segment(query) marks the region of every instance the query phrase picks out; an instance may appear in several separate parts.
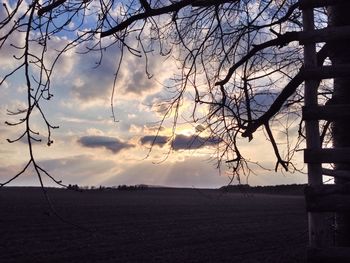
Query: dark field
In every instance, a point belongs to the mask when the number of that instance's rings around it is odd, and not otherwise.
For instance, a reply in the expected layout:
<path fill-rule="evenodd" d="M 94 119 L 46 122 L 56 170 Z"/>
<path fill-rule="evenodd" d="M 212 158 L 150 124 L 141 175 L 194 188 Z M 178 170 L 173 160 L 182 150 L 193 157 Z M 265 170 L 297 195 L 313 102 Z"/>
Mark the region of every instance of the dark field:
<path fill-rule="evenodd" d="M 64 219 L 90 230 L 83 230 L 63 222 L 51 213 L 39 188 L 2 188 L 0 192 L 0 262 L 43 262 L 47 263 L 62 262 L 191 262 L 304 262 L 307 239 L 307 219 L 304 207 L 304 200 L 302 196 L 252 195 L 225 193 L 215 190 L 163 189 L 153 189 L 134 191 L 94 191 L 78 192 L 55 189 L 49 189 L 49 194 L 55 208 Z"/>

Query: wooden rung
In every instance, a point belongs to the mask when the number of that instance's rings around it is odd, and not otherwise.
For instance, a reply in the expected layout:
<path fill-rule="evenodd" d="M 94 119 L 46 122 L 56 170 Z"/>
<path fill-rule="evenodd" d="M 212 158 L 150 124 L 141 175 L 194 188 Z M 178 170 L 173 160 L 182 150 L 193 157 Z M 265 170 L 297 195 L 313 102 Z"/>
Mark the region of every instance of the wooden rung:
<path fill-rule="evenodd" d="M 350 105 L 324 105 L 326 106 L 321 106 L 303 107 L 302 112 L 302 116 L 304 120 L 326 120 L 330 121 L 341 120 L 350 120 Z"/>
<path fill-rule="evenodd" d="M 349 263 L 350 261 L 350 247 L 329 247 L 325 248 L 309 248 L 307 251 L 307 262 L 310 263 Z"/>
<path fill-rule="evenodd" d="M 304 162 L 307 163 L 350 163 L 350 148 L 328 148 L 326 149 L 305 149 L 304 152 Z"/>
<path fill-rule="evenodd" d="M 339 26 L 335 27 L 328 27 L 321 29 L 314 30 L 304 31 L 298 33 L 298 39 L 300 44 L 304 45 L 309 43 L 313 43 L 326 42 L 339 40 L 346 39 L 350 39 L 350 26 Z"/>
<path fill-rule="evenodd" d="M 336 178 L 344 179 L 349 181 L 350 183 L 350 171 L 342 170 L 336 170 L 324 168 L 322 168 L 322 171 L 323 175 L 330 176 Z"/>
<path fill-rule="evenodd" d="M 315 79 L 319 80 L 324 79 L 329 79 L 339 77 L 348 77 L 349 75 L 350 69 L 350 65 L 339 65 L 335 66 L 324 66 L 312 68 L 306 68 L 302 69 L 302 77 L 305 79 Z"/>
<path fill-rule="evenodd" d="M 309 212 L 350 212 L 350 184 L 344 185 L 324 185 L 316 187 L 314 185 L 313 187 L 309 186 L 305 188 L 305 192 L 306 210 Z"/>
<path fill-rule="evenodd" d="M 322 7 L 334 5 L 339 4 L 344 4 L 348 2 L 348 0 L 299 0 L 299 9 L 302 10 L 306 9 Z"/>

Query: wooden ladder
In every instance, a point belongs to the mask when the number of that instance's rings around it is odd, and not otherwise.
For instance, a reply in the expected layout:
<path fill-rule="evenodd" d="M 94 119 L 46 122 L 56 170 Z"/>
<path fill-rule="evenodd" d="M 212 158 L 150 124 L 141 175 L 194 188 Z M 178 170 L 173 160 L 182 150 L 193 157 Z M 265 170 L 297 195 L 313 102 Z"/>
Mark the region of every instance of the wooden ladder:
<path fill-rule="evenodd" d="M 336 148 L 326 149 L 322 148 L 320 141 L 319 120 L 327 120 L 332 121 L 342 119 L 348 119 L 350 122 L 350 105 L 328 105 L 322 106 L 318 105 L 318 98 L 317 96 L 318 84 L 321 79 L 350 76 L 350 66 L 318 66 L 316 56 L 316 42 L 322 42 L 333 41 L 339 39 L 350 38 L 350 27 L 327 28 L 323 29 L 315 30 L 314 25 L 314 8 L 328 6 L 346 2 L 346 0 L 299 0 L 299 7 L 302 11 L 303 17 L 303 30 L 300 34 L 299 40 L 300 44 L 304 45 L 304 66 L 305 88 L 304 97 L 305 103 L 302 114 L 305 123 L 306 139 L 306 149 L 304 152 L 304 162 L 308 164 L 308 186 L 305 191 L 306 208 L 308 213 L 309 235 L 308 262 L 322 263 L 323 262 L 350 263 L 350 247 L 335 247 L 332 243 L 332 234 L 330 223 L 327 222 L 326 215 L 330 213 L 341 212 L 350 212 L 350 185 L 329 185 L 323 184 L 323 175 L 327 175 L 337 177 L 350 178 L 348 173 L 344 171 L 338 171 L 327 169 L 322 169 L 322 163 L 350 163 L 350 148 Z"/>

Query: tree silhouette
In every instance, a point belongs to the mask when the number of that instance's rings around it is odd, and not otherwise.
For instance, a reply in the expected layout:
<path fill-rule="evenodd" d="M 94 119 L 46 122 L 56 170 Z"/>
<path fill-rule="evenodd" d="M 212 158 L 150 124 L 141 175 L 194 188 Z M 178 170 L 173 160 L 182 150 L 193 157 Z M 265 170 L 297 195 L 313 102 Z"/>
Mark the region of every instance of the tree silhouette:
<path fill-rule="evenodd" d="M 303 147 L 302 141 L 305 137 L 304 124 L 301 119 L 302 106 L 304 101 L 304 80 L 320 74 L 304 68 L 303 60 L 303 48 L 299 43 L 307 43 L 317 36 L 304 33 L 301 9 L 310 6 L 315 7 L 315 24 L 329 40 L 317 44 L 317 65 L 347 65 L 350 61 L 349 40 L 338 40 L 339 31 L 333 30 L 331 26 L 347 26 L 350 22 L 346 12 L 350 6 L 345 1 L 335 0 L 304 1 L 288 0 L 181 0 L 177 1 L 159 0 L 98 1 L 72 0 L 40 1 L 34 0 L 29 2 L 19 1 L 11 5 L 5 3 L 1 22 L 0 49 L 7 50 L 11 46 L 17 66 L 1 79 L 1 83 L 18 73 L 24 74 L 27 88 L 27 108 L 8 113 L 15 116 L 20 116 L 18 122 L 6 122 L 10 126 L 24 125 L 24 133 L 19 137 L 8 141 L 12 142 L 27 139 L 30 151 L 30 159 L 25 168 L 2 186 L 19 176 L 32 164 L 40 180 L 44 174 L 59 183 L 37 163 L 32 150 L 32 143 L 40 140 L 36 131 L 31 128 L 31 118 L 34 112 L 39 112 L 47 127 L 47 145 L 52 144 L 51 131 L 57 127 L 51 125 L 41 106 L 42 101 L 51 99 L 51 77 L 62 54 L 83 44 L 88 52 L 99 52 L 102 61 L 105 50 L 114 47 L 120 48 L 119 65 L 116 74 L 123 65 L 123 53 L 129 53 L 145 60 L 145 74 L 151 77 L 148 61 L 149 56 L 156 54 L 167 57 L 174 57 L 180 64 L 181 74 L 171 79 L 173 96 L 163 117 L 173 116 L 174 127 L 179 117 L 178 110 L 187 95 L 193 99 L 192 120 L 201 132 L 208 132 L 212 138 L 220 139 L 217 154 L 219 163 L 226 163 L 236 176 L 249 173 L 251 161 L 244 158 L 239 149 L 244 137 L 246 141 L 253 140 L 255 133 L 262 130 L 271 144 L 271 149 L 276 157 L 275 169 L 295 170 L 292 159 L 296 150 Z M 319 104 L 350 104 L 349 80 L 346 66 L 343 75 L 333 81 L 318 78 L 316 82 Z M 338 120 L 334 122 L 321 120 L 320 141 L 322 146 L 350 147 L 350 137 L 347 133 L 349 122 Z M 48 52 L 53 36 L 69 36 L 64 48 L 59 49 L 53 59 Z M 288 143 L 281 145 L 275 130 L 283 130 Z M 347 232 L 339 239 L 341 244 L 348 244 L 349 227 L 345 227 Z M 334 169 L 349 170 L 349 164 L 337 164 Z M 337 178 L 336 183 L 343 183 L 349 180 Z M 333 4 L 327 10 L 324 4 Z M 113 110 L 114 87 L 111 102 Z M 348 214 L 342 222 L 346 225 Z M 289 137 L 295 136 L 294 144 Z M 22 39 L 18 44 L 14 39 Z"/>

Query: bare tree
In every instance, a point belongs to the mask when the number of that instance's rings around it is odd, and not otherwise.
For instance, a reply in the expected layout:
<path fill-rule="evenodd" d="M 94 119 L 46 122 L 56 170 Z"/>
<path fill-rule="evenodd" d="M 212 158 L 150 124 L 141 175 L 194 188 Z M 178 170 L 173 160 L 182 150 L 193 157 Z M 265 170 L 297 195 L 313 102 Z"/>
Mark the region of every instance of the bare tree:
<path fill-rule="evenodd" d="M 32 164 L 40 180 L 44 174 L 61 185 L 43 168 L 37 163 L 32 150 L 32 142 L 40 140 L 36 131 L 31 128 L 31 117 L 34 112 L 39 112 L 47 126 L 47 145 L 52 144 L 51 131 L 57 127 L 51 125 L 41 106 L 41 101 L 51 99 L 51 77 L 62 54 L 82 44 L 86 45 L 86 53 L 99 52 L 102 61 L 105 48 L 118 47 L 121 51 L 117 73 L 123 62 L 123 53 L 128 52 L 145 60 L 145 73 L 149 75 L 148 57 L 156 54 L 167 57 L 175 57 L 181 64 L 181 74 L 172 79 L 174 96 L 169 102 L 164 117 L 174 116 L 174 127 L 178 119 L 178 110 L 186 95 L 192 97 L 193 103 L 192 121 L 197 125 L 199 131 L 207 131 L 213 138 L 221 140 L 217 150 L 218 162 L 227 164 L 237 176 L 249 173 L 251 161 L 244 158 L 239 148 L 244 139 L 250 141 L 257 131 L 262 131 L 271 143 L 271 149 L 276 157 L 275 169 L 295 170 L 291 159 L 305 137 L 301 113 L 304 100 L 303 81 L 313 73 L 303 68 L 303 50 L 299 43 L 308 41 L 309 35 L 303 34 L 301 5 L 318 7 L 327 4 L 337 4 L 327 9 L 323 7 L 317 8 L 314 16 L 316 27 L 326 34 L 329 26 L 344 26 L 350 23 L 346 13 L 350 6 L 345 1 L 247 0 L 181 0 L 177 1 L 159 0 L 92 1 L 78 0 L 55 0 L 42 1 L 34 0 L 28 2 L 18 1 L 13 5 L 4 4 L 5 15 L 0 23 L 0 51 L 11 45 L 17 67 L 2 78 L 1 83 L 19 72 L 24 72 L 27 89 L 27 107 L 8 114 L 21 117 L 15 122 L 6 122 L 10 126 L 24 125 L 24 133 L 19 137 L 8 141 L 12 143 L 25 138 L 28 142 L 30 159 L 25 167 L 9 181 L 2 183 L 3 186 L 21 175 Z M 332 81 L 317 79 L 319 104 L 350 104 L 347 86 L 349 79 L 343 76 Z M 317 66 L 347 64 L 350 57 L 347 50 L 348 41 L 332 40 L 317 44 Z M 327 147 L 333 141 L 334 146 L 349 147 L 348 122 L 338 120 L 332 124 L 327 120 L 321 122 L 320 143 Z M 54 59 L 48 56 L 51 38 L 61 34 L 69 35 L 66 45 L 58 51 Z M 284 130 L 286 143 L 282 146 L 277 138 L 275 129 Z M 339 240 L 339 244 L 349 244 L 349 226 Z M 337 164 L 334 169 L 349 170 L 349 164 Z M 345 214 L 342 220 L 344 227 L 349 217 Z M 294 144 L 290 143 L 290 136 L 295 136 Z M 14 39 L 22 39 L 18 44 L 14 43 Z M 336 181 L 344 183 L 344 178 Z M 201 114 L 203 108 L 207 114 Z M 297 127 L 298 132 L 291 132 Z M 113 94 L 111 101 L 113 110 Z M 76 28 L 71 28 L 72 22 Z"/>

